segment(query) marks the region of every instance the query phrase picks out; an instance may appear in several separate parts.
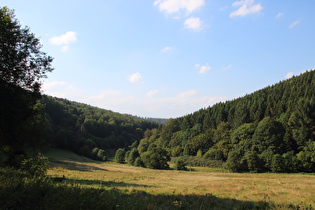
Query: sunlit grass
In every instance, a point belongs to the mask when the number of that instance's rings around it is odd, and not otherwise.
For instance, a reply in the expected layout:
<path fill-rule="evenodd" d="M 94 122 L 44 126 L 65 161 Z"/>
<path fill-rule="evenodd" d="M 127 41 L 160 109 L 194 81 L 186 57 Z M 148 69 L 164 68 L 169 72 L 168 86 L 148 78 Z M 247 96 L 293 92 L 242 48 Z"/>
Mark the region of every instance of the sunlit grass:
<path fill-rule="evenodd" d="M 142 191 L 154 195 L 166 194 L 171 195 L 204 195 L 211 194 L 219 198 L 230 198 L 238 200 L 259 202 L 260 201 L 270 201 L 278 205 L 290 206 L 291 203 L 295 206 L 302 203 L 308 206 L 315 206 L 315 176 L 311 174 L 281 174 L 265 173 L 261 174 L 247 173 L 228 173 L 219 168 L 218 170 L 199 167 L 191 167 L 192 171 L 159 170 L 155 170 L 108 162 L 104 163 L 88 159 L 69 152 L 58 150 L 48 153 L 48 156 L 51 161 L 51 167 L 47 174 L 51 176 L 61 176 L 65 175 L 67 179 L 67 185 L 74 186 L 111 189 L 115 188 L 127 192 Z"/>

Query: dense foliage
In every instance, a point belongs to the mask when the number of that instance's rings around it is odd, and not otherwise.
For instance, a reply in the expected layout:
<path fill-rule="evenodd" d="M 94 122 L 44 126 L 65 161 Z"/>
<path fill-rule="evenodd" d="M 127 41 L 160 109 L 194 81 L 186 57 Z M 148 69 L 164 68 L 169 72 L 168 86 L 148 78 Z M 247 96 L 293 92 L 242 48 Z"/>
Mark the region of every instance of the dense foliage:
<path fill-rule="evenodd" d="M 134 117 L 94 107 L 80 103 L 74 102 L 64 99 L 56 98 L 48 96 L 43 96 L 41 101 L 45 106 L 45 111 L 50 124 L 48 129 L 50 132 L 52 146 L 73 151 L 79 154 L 95 159 L 102 160 L 106 159 L 108 149 L 116 149 L 120 147 L 126 147 L 137 139 L 141 139 L 145 130 L 156 128 L 160 125 L 158 124 Z"/>
<path fill-rule="evenodd" d="M 146 130 L 137 148 L 141 157 L 153 148 L 161 148 L 167 151 L 171 157 L 188 156 L 201 156 L 205 159 L 226 161 L 225 168 L 237 172 L 242 171 L 261 172 L 265 171 L 280 172 L 315 172 L 315 71 L 311 70 L 300 75 L 274 85 L 237 99 L 217 104 L 206 109 L 202 109 L 192 114 L 175 119 L 169 119 L 166 125 L 158 129 Z"/>
<path fill-rule="evenodd" d="M 40 98 L 41 79 L 46 77 L 47 73 L 52 71 L 51 63 L 53 59 L 41 51 L 41 45 L 38 38 L 26 27 L 23 28 L 15 17 L 14 12 L 6 7 L 0 7 L 0 96 L 1 100 L 0 107 L 0 154 L 4 155 L 6 164 L 17 167 L 20 167 L 21 162 L 28 154 L 35 153 L 35 149 L 45 144 L 45 135 L 47 134 L 45 128 L 46 121 L 42 106 L 38 101 Z"/>

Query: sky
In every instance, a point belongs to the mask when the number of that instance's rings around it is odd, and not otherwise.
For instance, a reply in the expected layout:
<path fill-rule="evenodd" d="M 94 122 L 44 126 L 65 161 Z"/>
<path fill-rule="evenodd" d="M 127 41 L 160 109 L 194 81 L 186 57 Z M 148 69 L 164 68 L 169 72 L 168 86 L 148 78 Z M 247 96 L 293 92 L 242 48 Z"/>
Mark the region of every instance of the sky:
<path fill-rule="evenodd" d="M 32 33 L 41 40 L 42 50 L 54 58 L 52 65 L 54 69 L 43 82 L 43 93 L 49 95 L 83 103 L 113 111 L 145 117 L 174 118 L 186 115 L 215 104 L 240 97 L 315 68 L 315 0 L 162 0 L 91 0 L 87 1 L 77 0 L 0 0 L 0 6 L 6 6 L 15 10 L 15 14 L 21 25 L 30 27 Z"/>

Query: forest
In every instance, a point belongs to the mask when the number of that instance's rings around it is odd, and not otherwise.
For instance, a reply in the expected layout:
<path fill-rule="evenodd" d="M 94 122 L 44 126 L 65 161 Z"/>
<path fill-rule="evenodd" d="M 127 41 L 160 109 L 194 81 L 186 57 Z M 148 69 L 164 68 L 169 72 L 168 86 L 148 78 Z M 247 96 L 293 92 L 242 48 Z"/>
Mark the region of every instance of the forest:
<path fill-rule="evenodd" d="M 126 162 L 132 165 L 138 165 L 150 168 L 168 168 L 167 162 L 172 157 L 178 157 L 195 156 L 214 161 L 225 161 L 224 167 L 233 172 L 315 172 L 315 70 L 305 71 L 300 75 L 267 87 L 242 97 L 230 101 L 219 103 L 205 109 L 201 109 L 189 115 L 174 119 L 169 119 L 165 126 L 145 131 L 143 138 L 126 148 L 122 148 L 116 152 L 116 162 Z M 161 161 L 156 161 L 157 156 Z"/>
<path fill-rule="evenodd" d="M 41 99 L 47 119 L 47 129 L 49 138 L 50 146 L 73 151 L 77 153 L 93 159 L 105 161 L 107 156 L 111 155 L 110 150 L 114 150 L 120 147 L 126 147 L 138 139 L 142 138 L 145 130 L 150 129 L 158 128 L 159 124 L 154 122 L 129 115 L 121 114 L 76 102 L 44 95 Z"/>

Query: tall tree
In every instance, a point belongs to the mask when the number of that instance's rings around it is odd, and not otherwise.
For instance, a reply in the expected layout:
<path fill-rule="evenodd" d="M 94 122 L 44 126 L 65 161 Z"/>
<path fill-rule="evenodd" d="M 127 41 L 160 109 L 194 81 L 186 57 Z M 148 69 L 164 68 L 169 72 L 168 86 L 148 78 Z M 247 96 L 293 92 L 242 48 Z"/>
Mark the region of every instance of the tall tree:
<path fill-rule="evenodd" d="M 13 160 L 15 156 L 26 153 L 29 148 L 38 146 L 36 139 L 40 139 L 36 130 L 37 123 L 42 110 L 35 106 L 40 96 L 41 79 L 46 77 L 46 73 L 50 72 L 54 69 L 51 66 L 52 58 L 41 51 L 41 45 L 39 39 L 32 33 L 28 27 L 22 28 L 18 21 L 15 17 L 14 12 L 6 7 L 0 7 L 0 96 L 1 100 L 0 109 L 0 152 L 4 152 L 11 155 L 10 160 Z"/>

